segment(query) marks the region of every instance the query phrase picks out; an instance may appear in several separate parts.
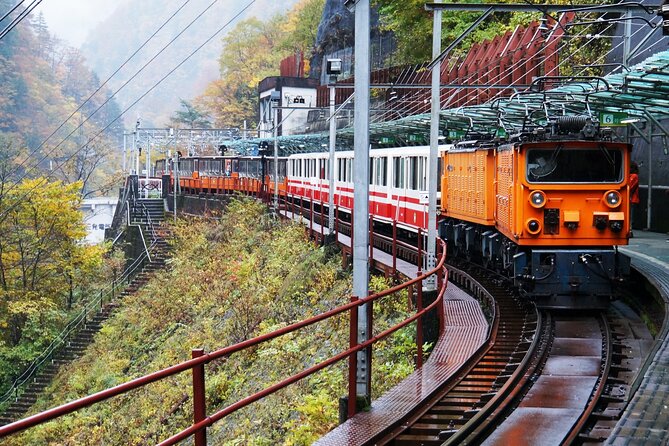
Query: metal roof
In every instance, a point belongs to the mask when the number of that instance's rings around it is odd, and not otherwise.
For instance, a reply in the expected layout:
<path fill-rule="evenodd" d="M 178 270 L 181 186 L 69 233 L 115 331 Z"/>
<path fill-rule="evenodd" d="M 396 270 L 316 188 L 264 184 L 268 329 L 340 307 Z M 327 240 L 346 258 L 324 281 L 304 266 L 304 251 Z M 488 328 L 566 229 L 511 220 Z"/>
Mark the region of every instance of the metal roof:
<path fill-rule="evenodd" d="M 669 117 L 669 51 L 663 51 L 620 73 L 600 78 L 591 77 L 561 78 L 547 77 L 538 79 L 528 91 L 516 93 L 509 97 L 499 98 L 485 104 L 445 109 L 441 111 L 440 134 L 449 139 L 465 138 L 472 133 L 492 135 L 516 132 L 526 126 L 545 126 L 549 118 L 559 115 L 583 116 L 588 115 L 603 126 L 623 125 L 631 120 L 652 121 L 666 134 L 659 121 Z M 423 145 L 429 143 L 430 114 L 418 114 L 391 121 L 377 122 L 370 125 L 370 140 L 374 146 L 382 147 L 412 145 Z M 278 138 L 281 157 L 292 153 L 321 151 L 326 150 L 329 138 L 328 133 L 284 136 Z M 337 150 L 350 149 L 353 145 L 353 127 L 337 130 Z M 262 139 L 237 140 L 229 146 L 242 153 L 254 153 Z"/>

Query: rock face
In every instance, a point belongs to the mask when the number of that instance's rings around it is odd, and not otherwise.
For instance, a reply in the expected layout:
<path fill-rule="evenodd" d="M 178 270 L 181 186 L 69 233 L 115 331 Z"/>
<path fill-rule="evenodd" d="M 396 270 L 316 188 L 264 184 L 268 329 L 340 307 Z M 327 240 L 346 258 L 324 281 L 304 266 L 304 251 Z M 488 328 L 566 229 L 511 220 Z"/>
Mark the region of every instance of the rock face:
<path fill-rule="evenodd" d="M 321 74 L 323 57 L 326 57 L 336 51 L 354 47 L 354 13 L 350 12 L 344 5 L 344 0 L 326 0 L 323 16 L 319 25 L 314 54 L 311 60 L 310 78 L 320 78 Z M 371 35 L 372 41 L 377 40 L 379 33 L 379 16 L 376 9 L 372 7 L 371 16 Z"/>

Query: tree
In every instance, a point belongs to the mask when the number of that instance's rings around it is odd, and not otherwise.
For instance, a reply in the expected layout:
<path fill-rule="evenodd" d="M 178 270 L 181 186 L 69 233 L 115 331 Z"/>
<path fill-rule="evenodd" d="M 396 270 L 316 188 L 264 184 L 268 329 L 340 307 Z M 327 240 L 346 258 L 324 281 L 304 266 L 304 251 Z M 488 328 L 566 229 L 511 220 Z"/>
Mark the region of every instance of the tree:
<path fill-rule="evenodd" d="M 219 127 L 238 127 L 245 121 L 252 124 L 256 121 L 258 104 L 257 87 L 260 81 L 266 77 L 278 75 L 281 60 L 293 54 L 301 54 L 308 58 L 313 51 L 319 22 L 322 16 L 325 0 L 300 0 L 288 14 L 275 16 L 265 22 L 254 18 L 240 22 L 223 40 L 224 48 L 219 59 L 221 78 L 209 84 L 203 94 L 195 101 L 209 112 Z"/>
<path fill-rule="evenodd" d="M 41 177 L 7 187 L 0 203 L 0 327 L 5 327 L 0 338 L 11 348 L 25 342 L 31 343 L 40 337 L 39 333 L 65 314 L 61 312 L 71 306 L 75 288 L 82 284 L 89 273 L 100 265 L 102 252 L 100 247 L 91 247 L 80 243 L 86 234 L 80 207 L 80 182 L 67 185 L 60 182 L 49 182 Z"/>
<path fill-rule="evenodd" d="M 201 111 L 198 107 L 183 99 L 180 99 L 181 106 L 185 110 L 180 110 L 175 113 L 175 115 L 170 118 L 171 122 L 177 125 L 184 124 L 189 128 L 211 128 L 211 124 L 208 113 Z"/>

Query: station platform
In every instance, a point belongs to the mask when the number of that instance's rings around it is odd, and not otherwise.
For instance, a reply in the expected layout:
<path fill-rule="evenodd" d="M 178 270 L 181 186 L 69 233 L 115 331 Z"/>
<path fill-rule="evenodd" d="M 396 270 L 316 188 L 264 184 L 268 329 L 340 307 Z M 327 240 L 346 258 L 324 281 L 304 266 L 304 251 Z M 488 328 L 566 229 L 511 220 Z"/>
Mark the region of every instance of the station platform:
<path fill-rule="evenodd" d="M 610 445 L 669 445 L 669 323 L 665 314 L 664 322 L 657 336 L 648 359 L 641 369 L 626 406 L 619 421 L 617 422 L 605 444 Z M 651 232 L 635 231 L 634 236 L 627 247 L 621 247 L 620 251 L 632 257 L 632 266 L 653 284 L 658 291 L 665 304 L 665 308 L 669 308 L 669 244 L 667 235 Z"/>

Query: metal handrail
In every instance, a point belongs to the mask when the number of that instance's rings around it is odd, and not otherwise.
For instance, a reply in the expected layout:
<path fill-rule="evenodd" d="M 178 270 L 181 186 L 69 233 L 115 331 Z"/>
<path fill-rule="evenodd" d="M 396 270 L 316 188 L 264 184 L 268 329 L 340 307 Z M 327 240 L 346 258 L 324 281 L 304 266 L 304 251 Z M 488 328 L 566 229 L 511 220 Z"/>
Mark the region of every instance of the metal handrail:
<path fill-rule="evenodd" d="M 89 313 L 94 309 L 100 307 L 105 300 L 105 296 L 113 295 L 117 291 L 116 284 L 121 283 L 129 279 L 143 262 L 145 259 L 145 254 L 139 257 L 125 270 L 123 275 L 106 288 L 98 295 L 87 303 L 80 313 L 71 320 L 68 324 L 42 353 L 30 363 L 30 364 L 19 377 L 15 379 L 11 387 L 0 398 L 0 404 L 4 404 L 13 398 L 17 398 L 19 394 L 18 390 L 36 374 L 44 363 L 49 360 L 56 351 L 65 344 L 71 334 L 81 327 L 81 325 L 86 323 Z"/>
<path fill-rule="evenodd" d="M 126 268 L 122 276 L 110 284 L 85 305 L 81 312 L 75 316 L 43 352 L 31 362 L 21 375 L 15 379 L 10 388 L 0 398 L 0 405 L 18 397 L 20 388 L 24 385 L 38 373 L 42 365 L 50 359 L 54 353 L 64 345 L 72 334 L 77 331 L 88 321 L 88 317 L 91 312 L 101 306 L 108 296 L 112 296 L 109 300 L 114 298 L 117 283 L 129 282 L 131 276 L 135 274 L 139 268 L 144 266 L 145 260 L 152 261 L 150 255 L 158 241 L 157 231 L 146 206 L 141 201 L 142 213 L 146 218 L 150 233 L 152 237 L 151 244 L 147 247 L 142 231 L 140 231 L 145 250 L 131 265 Z M 126 189 L 124 196 L 124 209 L 123 213 L 127 213 L 129 222 L 129 210 L 127 206 L 129 194 Z M 122 232 L 115 238 L 114 243 L 120 236 Z"/>
<path fill-rule="evenodd" d="M 250 396 L 202 420 L 165 441 L 160 445 L 171 445 L 202 430 L 231 413 L 244 407 L 319 370 L 344 359 L 368 347 L 421 317 L 441 303 L 447 286 L 447 271 L 444 267 L 446 256 L 445 242 L 438 240 L 443 251 L 437 267 L 411 280 L 382 292 L 358 299 L 334 309 L 267 334 L 259 336 L 195 358 L 88 396 L 4 426 L 0 427 L 0 438 L 43 423 L 148 384 L 206 364 L 216 359 L 228 357 L 232 354 L 271 340 L 369 303 L 414 285 L 435 274 L 442 278 L 439 282 L 441 286 L 436 300 L 431 304 L 409 318 L 362 343 L 308 369 L 260 392 Z"/>

